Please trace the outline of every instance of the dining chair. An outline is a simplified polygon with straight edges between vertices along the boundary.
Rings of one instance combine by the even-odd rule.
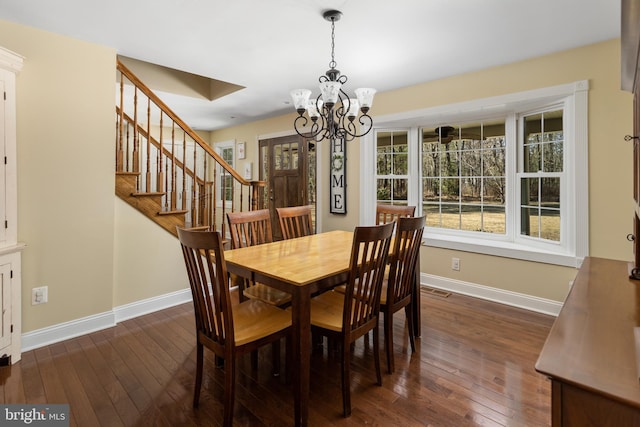
[[[401,217],[410,217],[414,215],[415,211],[415,206],[396,205],[384,204],[376,204],[376,225],[385,224],[397,221]],[[345,285],[339,285],[334,288],[335,291],[344,293]]]
[[[312,206],[307,205],[305,206],[299,206],[276,208],[283,239],[288,239],[306,236],[314,233],[312,221]]]
[[[369,331],[373,330],[373,351],[378,386],[383,384],[380,369],[379,326],[380,295],[385,268],[388,260],[389,247],[394,225],[390,223],[376,226],[361,226],[355,228],[349,265],[348,279],[344,294],[332,291],[323,293],[311,299],[311,327],[313,332],[340,343],[341,351],[341,376],[343,407],[343,414],[346,418],[351,414],[350,375],[351,344]]]
[[[197,359],[193,405],[198,408],[202,380],[204,359],[203,348],[207,348],[224,361],[224,393],[223,426],[232,426],[235,391],[235,381],[236,359],[239,355],[255,351],[266,344],[279,345],[281,338],[290,336],[292,330],[290,313],[258,300],[251,300],[234,305],[231,302],[227,272],[221,235],[216,231],[200,231],[177,228],[193,299],[196,328],[196,353]],[[274,361],[274,369],[279,369],[279,359]]]
[[[376,224],[385,224],[396,220],[401,217],[409,217],[414,216],[416,206],[399,205],[381,204],[376,204]]]
[[[268,208],[258,210],[227,212],[227,218],[230,229],[231,245],[232,249],[252,246],[260,244],[269,243],[273,241],[270,216]]]
[[[269,243],[273,241],[270,214],[268,208],[259,210],[231,212],[227,213],[227,217],[231,241],[231,248],[233,249]],[[257,283],[232,275],[231,278],[233,285],[239,285],[241,301],[248,299],[259,299],[276,306],[284,306],[291,302],[291,295],[287,293],[268,286],[261,283]]]
[[[416,289],[416,267],[421,245],[425,221],[425,216],[421,217],[400,217],[396,223],[395,236],[393,240],[393,248],[389,257],[389,267],[383,281],[380,304],[380,309],[384,317],[384,338],[388,372],[392,374],[394,370],[393,337],[393,315],[404,307],[407,321],[409,337],[412,352],[415,352],[414,313],[412,306]]]

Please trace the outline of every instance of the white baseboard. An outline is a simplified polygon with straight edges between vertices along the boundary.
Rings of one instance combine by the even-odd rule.
[[[132,318],[157,311],[191,301],[192,297],[190,289],[188,288],[181,290],[140,301],[113,308],[116,323]]]
[[[102,313],[40,329],[22,334],[22,352],[24,352],[89,333],[115,326],[114,312],[105,312]]]
[[[560,302],[505,290],[443,277],[421,273],[420,278],[421,285],[479,298],[500,303],[554,316],[558,315],[563,304]]]
[[[191,301],[191,293],[189,288],[182,290],[113,308],[111,311],[98,314],[29,332],[22,334],[22,353],[31,350],[65,340],[115,326],[118,322],[160,310]]]
[[[186,289],[124,305],[115,307],[110,311],[44,328],[22,334],[22,352],[27,351],[86,334],[115,326],[119,322],[153,312],[191,301],[191,291]],[[462,281],[421,273],[421,285],[488,300],[546,314],[557,316],[562,306],[561,302],[555,301]]]

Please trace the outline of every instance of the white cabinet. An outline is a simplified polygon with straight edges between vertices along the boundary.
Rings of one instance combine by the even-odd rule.
[[[21,250],[25,245],[17,245],[13,247],[4,249],[4,253],[0,253],[0,297],[2,310],[0,320],[0,365],[7,364],[8,362],[15,363],[21,359],[21,282],[20,278],[21,268]]]
[[[16,107],[16,74],[21,70],[23,63],[23,57],[0,46],[0,234],[0,296],[1,308],[0,325],[0,364],[7,363],[10,357],[11,364],[17,362],[21,356],[21,252],[25,245],[17,241],[17,186]]]

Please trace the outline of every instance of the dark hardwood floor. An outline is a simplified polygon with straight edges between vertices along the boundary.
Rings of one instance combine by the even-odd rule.
[[[376,386],[370,340],[358,340],[352,363],[352,417],[342,418],[339,359],[326,350],[312,354],[311,404],[309,419],[310,426],[345,425],[417,426],[550,426],[550,382],[533,369],[554,317],[454,294],[444,297],[422,291],[422,337],[416,341],[417,352],[410,354],[403,312],[396,314],[395,330],[396,372],[392,375],[386,374],[386,363],[382,351],[383,387]],[[192,409],[193,377],[195,366],[195,346],[192,307],[190,303],[122,322],[115,327],[24,353],[21,361],[12,366],[0,368],[0,403],[69,403],[72,426],[219,426],[222,414],[222,371],[215,367],[210,352],[206,352],[205,372],[199,410]],[[251,371],[249,356],[241,359],[237,379],[234,425],[253,426],[280,426],[293,424],[293,402],[291,386],[284,377],[271,377],[271,350],[268,346],[261,350],[258,371]]]

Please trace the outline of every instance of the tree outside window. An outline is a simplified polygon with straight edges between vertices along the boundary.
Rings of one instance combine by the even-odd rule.
[[[422,200],[427,226],[449,229],[490,233],[506,234],[505,196],[506,188],[505,168],[506,160],[505,120],[501,119],[492,121],[472,123],[452,126],[448,125],[422,129]]]

